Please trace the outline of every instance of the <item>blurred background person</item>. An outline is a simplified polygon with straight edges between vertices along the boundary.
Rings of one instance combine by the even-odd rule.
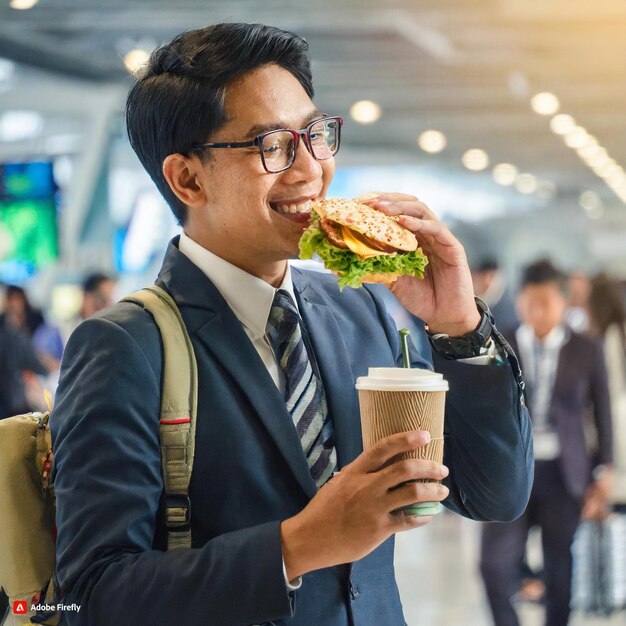
[[[114,296],[116,285],[115,279],[110,275],[103,272],[95,272],[87,275],[83,281],[82,286],[82,302],[78,313],[63,323],[62,332],[66,343],[73,331],[82,321],[90,317],[99,311],[108,307],[114,303]]]
[[[39,407],[39,401],[35,407],[27,398],[30,394],[29,385],[41,388],[33,382],[33,377],[37,375],[47,376],[48,371],[44,365],[37,357],[29,337],[23,332],[15,330],[10,326],[0,326],[0,419],[27,412]]]
[[[45,366],[47,371],[52,372],[59,369],[64,344],[59,330],[47,321],[41,310],[32,305],[25,290],[21,287],[14,285],[6,286],[4,313],[0,317],[0,324],[25,334],[31,341],[39,359]]]
[[[83,302],[80,313],[81,319],[87,319],[102,309],[110,307],[114,301],[114,295],[116,283],[114,279],[109,275],[104,273],[92,273],[86,277],[83,283]]]
[[[0,316],[0,417],[4,418],[34,410],[43,410],[47,408],[44,391],[49,376],[55,377],[60,365],[60,359],[63,347],[59,332],[55,327],[47,323],[41,311],[32,306],[23,288],[13,285],[8,285],[4,293],[4,311]]]
[[[621,507],[626,507],[626,312],[617,283],[604,274],[599,274],[592,280],[589,301],[590,329],[603,340],[611,403],[614,437],[614,458],[615,480],[611,500]]]
[[[585,332],[589,330],[589,321],[588,302],[591,289],[591,282],[588,276],[584,272],[575,271],[570,273],[567,280],[568,286],[568,307],[566,313],[566,322],[572,329],[578,332]]]
[[[533,426],[535,453],[535,479],[527,511],[512,523],[488,523],[483,526],[480,568],[495,626],[519,626],[519,621],[511,599],[519,589],[527,537],[530,529],[537,526],[541,529],[545,588],[546,626],[565,626],[569,621],[572,566],[571,546],[580,518],[599,515],[606,505],[611,477],[612,448],[610,402],[602,346],[593,339],[575,332],[564,323],[567,306],[565,277],[546,259],[527,266],[522,275],[518,304],[522,324],[509,339],[520,358],[525,376]],[[587,452],[584,424],[590,406],[597,435],[598,448],[592,455]]]
[[[496,321],[498,329],[502,332],[513,331],[519,324],[515,304],[505,276],[500,268],[497,260],[490,256],[482,259],[472,270],[472,277],[476,295],[483,299],[489,307]]]

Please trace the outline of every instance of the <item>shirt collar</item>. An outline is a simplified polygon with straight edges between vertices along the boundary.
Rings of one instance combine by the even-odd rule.
[[[241,323],[247,328],[252,338],[263,337],[266,331],[266,327],[274,297],[277,290],[263,280],[248,273],[206,249],[182,232],[179,243],[179,250],[206,275],[220,292]],[[291,269],[288,263],[283,280],[279,288],[288,292],[297,306],[291,274]]]
[[[553,350],[561,347],[568,337],[568,330],[566,326],[562,324],[552,329],[541,341],[537,339],[531,326],[523,323],[516,331],[516,336],[519,346],[528,349],[536,342],[541,343],[546,350]]]

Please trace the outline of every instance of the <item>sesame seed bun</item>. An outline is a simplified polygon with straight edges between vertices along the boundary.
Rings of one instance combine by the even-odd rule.
[[[367,238],[405,252],[415,251],[418,246],[417,239],[411,231],[397,223],[394,219],[379,211],[369,206],[354,200],[332,198],[326,200],[312,202],[312,209],[321,217],[345,226],[352,230],[362,234]],[[365,281],[369,282],[383,282],[381,281]]]

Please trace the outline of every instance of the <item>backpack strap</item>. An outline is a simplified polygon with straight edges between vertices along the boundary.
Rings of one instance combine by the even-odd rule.
[[[168,550],[191,547],[191,505],[189,497],[189,485],[193,466],[197,409],[197,365],[193,348],[179,309],[170,294],[154,284],[122,299],[139,305],[152,314],[161,334],[163,346],[163,368],[161,398],[160,434],[161,459],[165,488],[165,513],[168,536]]]

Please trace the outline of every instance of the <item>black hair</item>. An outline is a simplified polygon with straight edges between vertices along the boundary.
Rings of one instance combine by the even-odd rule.
[[[567,294],[567,280],[565,274],[560,270],[548,259],[541,259],[525,267],[522,273],[520,283],[520,289],[527,287],[525,286],[544,284],[552,282],[556,283],[561,292],[565,295]]]
[[[588,304],[592,326],[603,338],[606,334],[607,330],[614,325],[619,331],[625,351],[626,349],[626,308],[621,298],[617,284],[605,274],[602,273],[595,276],[591,282],[591,289]]]
[[[182,33],[152,53],[144,73],[136,80],[128,95],[126,109],[126,124],[131,145],[154,182],[170,206],[179,224],[184,224],[187,209],[170,188],[162,172],[162,163],[169,154],[178,153],[187,155],[195,145],[202,144],[226,121],[225,102],[226,87],[235,79],[263,65],[275,64],[291,72],[310,97],[314,97],[307,41],[292,33],[261,24],[225,23]]]
[[[84,294],[91,294],[97,292],[102,284],[102,283],[115,280],[111,276],[101,272],[97,272],[87,275],[84,280],[82,285]]]
[[[26,291],[20,286],[10,284],[6,286],[5,296],[6,298],[17,297],[22,300],[24,307],[25,329],[29,335],[33,335],[40,325],[45,321],[42,313],[39,309],[32,305]]]
[[[481,258],[475,267],[475,271],[479,272],[496,271],[499,269],[499,264],[497,260],[494,256],[486,256]]]

